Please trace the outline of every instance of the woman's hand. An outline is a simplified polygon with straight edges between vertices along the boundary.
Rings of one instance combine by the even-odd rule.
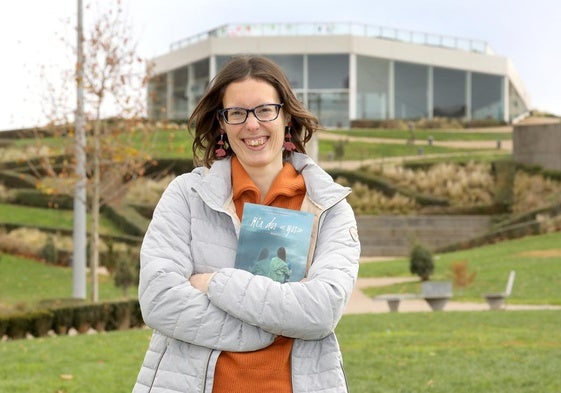
[[[195,274],[191,276],[189,280],[192,286],[197,289],[204,293],[207,293],[208,287],[211,280],[215,273],[202,273],[200,274]]]

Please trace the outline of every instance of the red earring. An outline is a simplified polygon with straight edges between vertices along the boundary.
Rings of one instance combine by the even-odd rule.
[[[295,145],[292,141],[291,128],[292,123],[290,121],[287,126],[285,128],[285,140],[283,144],[284,150],[290,152],[297,150]]]
[[[224,140],[224,130],[220,129],[220,138],[217,143],[217,147],[215,150],[215,156],[218,158],[225,157],[226,155],[226,151],[224,148],[225,143]]]

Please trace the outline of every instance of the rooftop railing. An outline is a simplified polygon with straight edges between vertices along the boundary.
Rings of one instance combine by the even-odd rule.
[[[484,41],[402,29],[354,23],[321,23],[275,23],[253,24],[227,24],[206,32],[177,41],[170,45],[171,51],[214,37],[222,38],[233,37],[300,36],[322,36],[345,35],[379,38],[409,43],[468,51],[492,55],[494,53],[488,43]]]

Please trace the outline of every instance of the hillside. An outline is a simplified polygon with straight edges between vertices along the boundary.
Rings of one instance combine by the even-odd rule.
[[[319,134],[319,163],[339,181],[353,188],[349,201],[358,215],[405,215],[480,214],[491,215],[495,224],[490,234],[473,241],[476,245],[505,238],[560,230],[561,178],[560,174],[542,173],[534,168],[520,168],[509,161],[511,128],[501,127],[493,129],[459,130],[417,130],[413,141],[410,130],[354,130],[324,131]],[[55,173],[67,160],[63,139],[46,133],[38,140],[24,133],[22,138],[3,138],[0,147],[0,240],[0,249],[6,252],[43,258],[48,239],[52,239],[58,251],[55,263],[67,265],[71,254],[72,202],[71,192],[60,188],[53,177],[47,175],[44,164],[47,159]],[[124,187],[119,198],[103,207],[102,236],[102,263],[111,269],[114,254],[138,247],[160,194],[173,177],[192,168],[190,145],[191,141],[186,130],[178,125],[170,125],[153,134],[148,153],[152,158],[145,163],[145,175]]]

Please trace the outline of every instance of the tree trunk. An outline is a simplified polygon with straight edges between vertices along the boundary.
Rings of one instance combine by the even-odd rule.
[[[92,239],[91,244],[91,256],[90,260],[91,266],[92,285],[91,300],[96,303],[99,299],[98,276],[99,254],[99,227],[100,205],[100,127],[99,112],[94,128],[94,136],[93,140],[94,146],[93,157],[93,175],[92,198],[92,210],[91,214],[92,218],[92,226],[91,235]]]

